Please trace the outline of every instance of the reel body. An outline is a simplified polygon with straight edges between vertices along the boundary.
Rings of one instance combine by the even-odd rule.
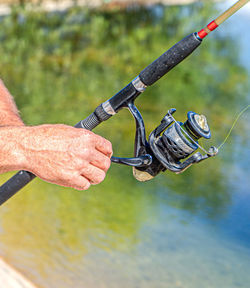
[[[208,158],[216,155],[218,151],[215,147],[211,147],[208,152],[206,151],[199,145],[198,140],[203,137],[203,138],[207,139],[211,138],[211,133],[205,116],[197,114],[191,111],[187,115],[188,118],[185,123],[176,121],[172,115],[175,113],[176,109],[171,108],[161,121],[161,124],[152,131],[147,142],[146,138],[145,125],[142,117],[139,111],[132,102],[128,104],[128,108],[134,117],[136,124],[135,149],[133,158],[124,158],[112,157],[112,162],[126,165],[133,166],[133,173],[135,178],[140,181],[146,181],[152,179],[161,172],[168,170],[177,174],[181,173],[195,163],[198,163]],[[200,152],[195,152],[199,147],[207,153],[203,156]]]

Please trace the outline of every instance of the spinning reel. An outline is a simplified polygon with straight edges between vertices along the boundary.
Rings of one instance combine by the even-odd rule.
[[[218,153],[218,149],[212,146],[208,152],[197,142],[202,137],[206,139],[211,138],[211,133],[205,116],[197,114],[191,111],[187,113],[187,119],[185,123],[177,122],[173,116],[176,110],[176,109],[171,108],[161,121],[160,125],[153,130],[147,142],[146,138],[145,125],[142,117],[139,111],[136,107],[133,102],[128,104],[128,108],[134,117],[136,124],[135,147],[135,157],[131,158],[126,158],[112,157],[111,160],[115,163],[127,165],[133,167],[133,173],[135,178],[140,181],[146,181],[151,179],[161,172],[167,170],[171,171],[177,174],[181,173],[195,163],[197,163],[214,156]],[[207,154],[202,155],[200,152],[193,153],[199,148]]]

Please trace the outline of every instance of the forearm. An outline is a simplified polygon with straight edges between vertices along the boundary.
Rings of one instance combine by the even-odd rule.
[[[7,89],[4,84],[0,78],[0,126],[22,126],[24,125],[19,115],[19,113],[13,98]]]

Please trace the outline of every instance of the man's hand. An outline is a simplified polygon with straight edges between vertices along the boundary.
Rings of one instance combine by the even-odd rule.
[[[17,108],[11,95],[0,79],[0,173],[16,170],[27,170],[44,180],[53,183],[63,186],[72,187],[76,189],[83,190],[88,189],[91,184],[97,184],[104,180],[107,171],[110,165],[110,158],[112,154],[112,147],[110,142],[99,136],[87,130],[79,129],[64,125],[46,125],[31,127],[25,127],[20,117],[19,117]]]
[[[25,158],[25,169],[33,173],[43,180],[63,186],[72,187],[79,190],[85,190],[89,188],[91,184],[98,184],[104,180],[106,173],[110,166],[110,160],[112,153],[112,146],[110,142],[103,138],[85,129],[79,129],[64,125],[43,125],[34,127],[25,127],[25,132],[22,138],[21,143]]]
[[[63,186],[70,187],[80,190],[85,190],[89,188],[91,184],[97,184],[103,181],[111,163],[110,159],[112,154],[112,146],[109,141],[85,129],[81,129],[59,124],[60,125],[46,125],[30,127],[4,127],[0,128],[0,133],[4,142],[0,154],[2,162],[0,171],[3,172],[20,169],[29,171],[45,181]]]

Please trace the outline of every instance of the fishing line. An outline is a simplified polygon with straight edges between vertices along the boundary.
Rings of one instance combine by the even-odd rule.
[[[218,150],[220,150],[225,143],[226,143],[232,132],[232,131],[240,118],[244,113],[245,112],[249,109],[250,105],[247,105],[244,109],[240,111],[238,115],[234,121],[231,128],[225,138],[223,142],[218,146]]]
[[[245,112],[249,109],[250,105],[247,105],[246,107],[239,112],[234,121],[231,128],[230,129],[225,138],[222,142],[218,147],[213,147],[216,149],[213,151],[208,151],[200,144],[191,137],[182,127],[179,123],[179,122],[175,120],[175,119],[171,114],[171,117],[175,123],[179,126],[182,132],[187,136],[189,140],[199,147],[199,149],[200,149],[208,155],[213,156],[217,154],[222,147],[228,140],[228,139],[232,133],[232,132],[240,118]]]
[[[225,138],[222,142],[218,147],[214,147],[213,145],[214,150],[213,151],[209,149],[209,151],[208,151],[200,144],[191,137],[182,127],[178,121],[170,114],[169,115],[172,119],[179,127],[181,130],[185,135],[191,142],[199,147],[199,149],[206,153],[207,155],[212,156],[216,155],[219,151],[224,145],[228,140],[235,126],[242,115],[249,109],[250,105],[247,105],[246,107],[239,112],[234,121],[231,128],[230,129]]]

